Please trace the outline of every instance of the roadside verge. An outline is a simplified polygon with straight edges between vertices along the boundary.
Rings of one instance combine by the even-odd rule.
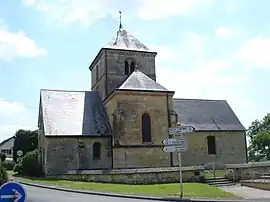
[[[146,200],[161,201],[182,202],[191,202],[195,201],[202,202],[242,202],[247,200],[239,199],[224,199],[220,198],[216,199],[204,198],[183,198],[181,199],[177,197],[167,197],[147,196],[135,195],[131,194],[127,194],[111,193],[94,191],[65,188],[60,186],[46,185],[45,184],[28,182],[17,179],[15,181],[22,184],[22,185],[33,186],[35,187],[48,189],[60,191],[76,193],[83,194],[95,195],[109,197],[127,198],[132,199]]]

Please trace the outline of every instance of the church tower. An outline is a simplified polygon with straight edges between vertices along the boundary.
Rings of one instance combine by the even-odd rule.
[[[121,20],[121,11],[120,14],[120,21],[119,28],[114,39],[101,49],[89,67],[91,74],[91,91],[98,91],[103,101],[116,89],[120,87],[123,83],[131,74],[136,68],[156,82],[155,59],[157,52],[152,51],[143,44],[126,30],[123,28]]]

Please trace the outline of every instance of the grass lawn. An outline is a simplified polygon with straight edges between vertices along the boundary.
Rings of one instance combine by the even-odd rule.
[[[167,184],[145,185],[128,185],[120,184],[98,183],[86,182],[72,181],[62,180],[43,178],[34,178],[24,177],[18,176],[18,180],[19,179],[30,182],[36,183],[40,183],[52,185],[58,185],[64,187],[77,189],[81,189],[97,191],[103,191],[123,193],[132,194],[154,195],[161,196],[174,196],[179,195],[179,183],[171,184]],[[215,187],[210,186],[206,184],[196,183],[183,183],[184,195],[186,197],[198,197],[221,198],[240,198],[235,195],[231,193],[225,192]]]

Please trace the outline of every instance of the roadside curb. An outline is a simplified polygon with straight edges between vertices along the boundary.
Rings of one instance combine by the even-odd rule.
[[[195,201],[200,202],[242,202],[247,200],[237,199],[218,199],[198,198],[193,199],[189,198],[182,198],[182,199],[174,197],[161,197],[149,196],[133,195],[123,194],[109,193],[93,191],[81,190],[65,188],[57,186],[52,186],[42,184],[34,183],[27,182],[19,180],[16,179],[15,181],[21,184],[35,187],[48,189],[60,191],[75,193],[93,195],[103,196],[110,197],[126,198],[133,199],[146,200],[161,201],[180,202],[191,202]]]

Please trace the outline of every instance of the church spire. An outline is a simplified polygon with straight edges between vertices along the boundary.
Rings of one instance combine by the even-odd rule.
[[[119,11],[120,16],[119,21],[120,19],[119,24],[119,30],[123,29],[122,22],[122,11]]]

